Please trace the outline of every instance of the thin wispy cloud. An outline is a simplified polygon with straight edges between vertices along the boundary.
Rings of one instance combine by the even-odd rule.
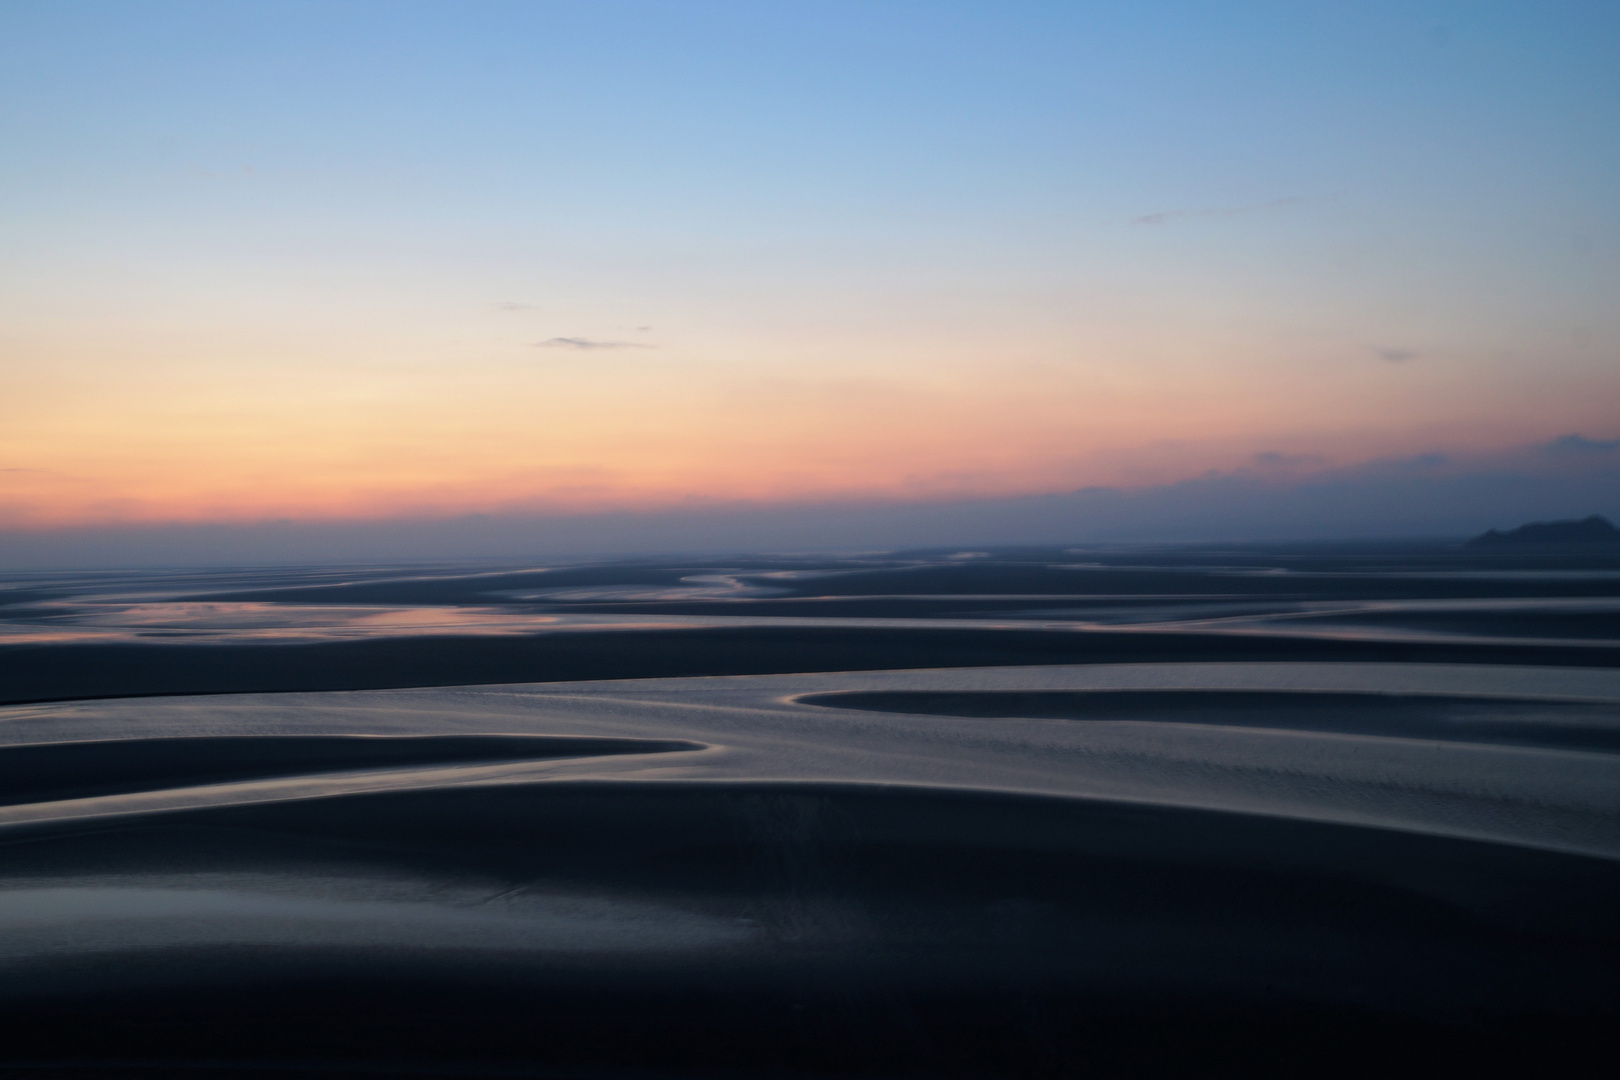
[[[1278,209],[1305,201],[1304,197],[1286,197],[1244,207],[1224,208],[1184,209],[1152,213],[1131,219],[1130,224],[1134,226],[1161,226],[1178,219],[1240,216]]]
[[[535,347],[550,348],[570,348],[584,350],[632,348],[644,349],[653,347],[643,343],[606,340],[598,340],[580,337],[556,337],[535,343]]]
[[[1373,350],[1376,356],[1389,363],[1396,364],[1404,364],[1420,358],[1421,354],[1413,350],[1400,348],[1380,347]]]
[[[531,311],[536,309],[536,305],[528,303],[510,301],[505,302],[499,302],[492,305],[494,309],[499,311],[514,312]]]

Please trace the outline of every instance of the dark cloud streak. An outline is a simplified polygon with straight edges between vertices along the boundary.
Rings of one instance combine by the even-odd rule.
[[[1174,219],[1241,216],[1280,208],[1305,201],[1304,197],[1285,197],[1254,205],[1234,208],[1212,208],[1165,211],[1139,216],[1130,220],[1131,226],[1161,226]]]
[[[654,347],[643,343],[620,341],[598,340],[579,337],[556,337],[535,343],[535,347],[550,348],[570,348],[584,350],[629,348],[644,349]]]
[[[1577,433],[1571,433],[1556,438],[1545,444],[1544,449],[1549,453],[1557,455],[1594,454],[1603,454],[1620,451],[1620,439],[1603,440],[1589,438]]]

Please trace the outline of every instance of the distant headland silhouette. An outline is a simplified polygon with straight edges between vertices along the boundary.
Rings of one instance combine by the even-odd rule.
[[[1620,544],[1620,531],[1607,519],[1599,515],[1593,515],[1584,519],[1529,523],[1505,532],[1492,529],[1468,541],[1468,546],[1522,545]]]

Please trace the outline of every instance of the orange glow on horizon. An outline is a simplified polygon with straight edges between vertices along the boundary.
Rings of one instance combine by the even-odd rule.
[[[1264,452],[1319,468],[1434,450],[1484,452],[1576,430],[1607,431],[1602,375],[1548,390],[1538,373],[1505,369],[1481,380],[1443,362],[1397,367],[1343,346],[1331,365],[1242,339],[1198,343],[1177,327],[1051,331],[1011,351],[986,332],[953,340],[818,333],[785,343],[765,335],[642,350],[538,349],[526,341],[485,341],[478,314],[427,337],[407,325],[367,340],[306,330],[244,346],[242,331],[163,335],[110,321],[66,340],[52,316],[19,341],[32,362],[0,375],[0,528],[38,529],[91,524],[450,517],[470,513],[572,514],[747,502],[915,501],[1063,492],[1089,486],[1143,487],[1248,467]]]
[[[1357,427],[1324,433],[1289,430],[1274,401],[1222,400],[1218,409],[1128,392],[1042,394],[988,382],[958,387],[836,384],[656,387],[609,402],[589,393],[502,395],[482,386],[480,400],[445,401],[455,390],[368,404],[331,393],[308,401],[198,394],[86,402],[70,414],[10,424],[1,444],[9,470],[0,474],[0,527],[32,529],[90,524],[441,517],[473,513],[572,514],[614,510],[645,511],[732,502],[911,501],[1060,492],[1093,485],[1140,487],[1246,466],[1262,451],[1283,452],[1315,468],[1431,449],[1437,436],[1485,449],[1536,433],[1487,425]]]

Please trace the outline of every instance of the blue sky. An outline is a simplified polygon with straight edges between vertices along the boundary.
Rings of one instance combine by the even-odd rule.
[[[1484,458],[1575,432],[1613,439],[1620,378],[1620,12],[1613,3],[1061,3],[13,3],[0,11],[0,399],[0,528],[638,511],[699,501],[949,500],[1178,483],[1275,453],[1336,467],[1431,452]]]

